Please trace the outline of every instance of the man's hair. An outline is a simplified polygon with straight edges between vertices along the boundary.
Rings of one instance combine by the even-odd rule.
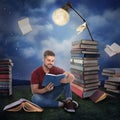
[[[55,53],[54,52],[50,50],[46,50],[44,53],[44,57],[49,56],[55,56]]]

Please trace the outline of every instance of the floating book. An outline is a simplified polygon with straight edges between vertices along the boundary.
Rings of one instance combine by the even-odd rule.
[[[83,23],[83,24],[78,27],[77,26],[76,32],[77,30],[78,34],[82,32],[86,29],[86,22]]]
[[[101,101],[105,99],[107,97],[107,93],[106,93],[103,91],[99,89],[97,89],[89,98],[94,102],[96,103]]]
[[[24,35],[32,31],[32,28],[29,22],[29,18],[25,18],[23,19],[18,21],[18,24],[21,31],[23,35]]]
[[[111,57],[114,55],[118,54],[119,52],[120,54],[120,47],[117,43],[113,43],[110,47],[110,45],[106,45],[106,48],[104,49],[107,54]]]
[[[57,74],[59,75],[51,74],[46,74],[42,83],[42,86],[45,86],[49,84],[50,82],[54,84],[54,86],[59,86],[61,84],[60,81],[61,79],[65,77],[65,74]]]
[[[18,100],[5,106],[3,110],[3,111],[7,111],[16,112],[22,110],[22,109],[27,112],[41,112],[44,110],[42,108],[35,104],[30,101],[23,98],[22,98]]]

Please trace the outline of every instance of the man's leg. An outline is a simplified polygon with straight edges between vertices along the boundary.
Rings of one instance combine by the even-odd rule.
[[[46,97],[43,95],[38,94],[34,94],[32,97],[32,99],[31,99],[33,103],[34,103],[41,107],[58,107],[59,106],[59,102],[57,101],[55,101]]]
[[[55,88],[51,91],[44,94],[34,94],[32,97],[32,102],[42,107],[59,107],[63,106],[63,103],[59,101],[55,101],[57,100],[57,97],[58,99],[63,92],[64,90],[64,85],[61,84],[60,86],[54,87]]]

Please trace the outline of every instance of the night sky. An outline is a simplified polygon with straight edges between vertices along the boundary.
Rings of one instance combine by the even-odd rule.
[[[52,22],[52,14],[55,9],[60,7],[64,5],[68,0],[1,0],[0,3],[0,58],[11,58],[14,64],[13,69],[13,78],[23,80],[29,80],[32,70],[42,64],[42,55],[44,50],[49,49],[54,50],[56,54],[56,59],[55,64],[63,68],[69,72],[70,66],[70,55],[71,45],[72,41],[83,39],[90,39],[87,30],[83,31],[80,35],[77,34],[76,29],[79,25],[83,23],[83,22],[79,16],[75,14],[75,12],[71,10],[70,13],[70,20],[68,24],[64,26],[58,26]],[[72,6],[86,19],[94,40],[98,41],[99,43],[100,56],[99,61],[101,71],[104,67],[120,67],[120,54],[110,57],[104,52],[104,47],[105,49],[106,44],[110,45],[114,42],[120,45],[120,1],[118,0],[78,0],[71,0]],[[28,17],[30,21],[32,27],[32,31],[27,34],[23,36],[18,26],[18,20]]]

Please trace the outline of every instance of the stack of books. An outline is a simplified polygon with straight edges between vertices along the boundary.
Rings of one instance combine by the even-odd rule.
[[[13,64],[11,59],[0,59],[0,96],[7,96],[12,95],[12,68]]]
[[[98,43],[97,41],[85,40],[78,40],[80,41],[76,41],[72,42],[71,57],[70,61],[71,65],[70,68],[71,72],[75,77],[75,79],[72,84],[71,82],[71,87],[72,91],[82,98],[86,98],[91,96],[98,88],[100,84],[98,76],[99,66],[98,62],[99,52],[98,47]]]
[[[120,68],[104,68],[102,72],[102,75],[109,77],[107,78],[109,79],[105,80],[104,89],[105,87],[106,91],[108,91],[114,93],[120,94]]]

